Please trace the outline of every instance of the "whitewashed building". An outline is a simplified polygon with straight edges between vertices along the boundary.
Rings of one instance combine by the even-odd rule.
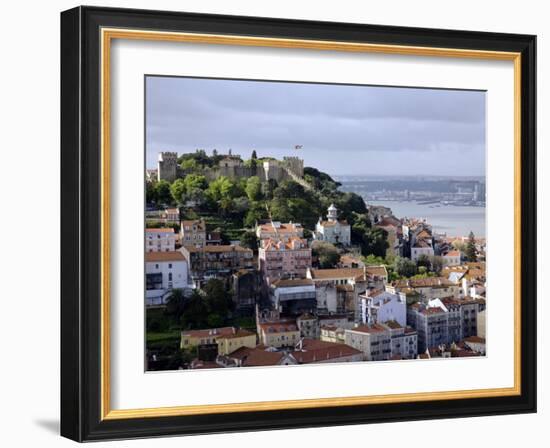
[[[448,252],[442,256],[443,262],[445,266],[457,266],[461,264],[461,252],[457,250],[453,250]]]
[[[176,235],[173,228],[147,228],[145,231],[145,252],[171,252],[175,251]]]
[[[385,291],[379,291],[371,293],[367,293],[360,296],[362,311],[362,322],[371,324],[380,323],[384,323],[390,321],[395,321],[402,326],[406,325],[407,312],[406,309],[406,295],[401,293],[392,293]]]
[[[316,226],[314,234],[314,238],[320,241],[326,241],[335,244],[341,244],[345,246],[350,246],[351,242],[351,226],[344,220],[338,220],[338,210],[332,203],[328,209],[327,220],[325,221],[320,218]]]
[[[188,279],[188,267],[186,259],[181,252],[172,251],[168,252],[149,252],[145,253],[146,293],[146,306],[164,305],[169,296],[172,289],[182,289],[189,288]]]

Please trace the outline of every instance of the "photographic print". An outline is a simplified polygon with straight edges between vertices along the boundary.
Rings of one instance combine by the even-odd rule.
[[[484,91],[155,76],[145,76],[145,248],[146,370],[175,370],[297,365],[328,363],[445,359],[485,356],[486,271],[485,174],[486,144],[486,99]]]

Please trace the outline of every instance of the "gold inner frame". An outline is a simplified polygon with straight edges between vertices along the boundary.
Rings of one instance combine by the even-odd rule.
[[[294,409],[373,404],[510,396],[521,394],[521,247],[520,241],[521,227],[521,53],[507,52],[361,43],[222,35],[148,31],[129,29],[101,28],[101,35],[101,239],[101,398],[101,420],[192,415],[218,413]],[[503,388],[361,396],[346,397],[198,405],[129,409],[111,409],[110,370],[110,152],[110,51],[112,39],[122,39],[266,47],[353,52],[500,60],[513,61],[514,65],[514,276],[515,283],[514,294],[514,387]]]

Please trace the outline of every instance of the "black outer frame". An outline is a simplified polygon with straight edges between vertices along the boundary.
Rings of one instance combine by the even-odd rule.
[[[324,22],[92,7],[78,7],[61,13],[61,435],[77,441],[113,439],[340,425],[396,421],[536,412],[536,71],[536,36],[524,35]],[[101,26],[266,37],[343,41],[450,48],[521,52],[521,177],[521,263],[521,395],[517,396],[318,408],[116,420],[100,420],[100,328],[101,291],[100,276],[100,30]]]

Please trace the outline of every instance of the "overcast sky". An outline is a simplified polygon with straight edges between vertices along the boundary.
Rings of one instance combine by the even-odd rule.
[[[485,174],[485,92],[383,87],[179,78],[148,77],[146,83],[146,147],[148,168],[155,168],[158,151],[191,152],[200,147],[209,153],[214,149],[226,154],[229,149],[247,159],[254,148],[259,156],[280,157],[297,154],[305,160],[305,164],[330,174],[373,175],[446,175],[480,176]],[[294,145],[304,145],[297,151]]]

